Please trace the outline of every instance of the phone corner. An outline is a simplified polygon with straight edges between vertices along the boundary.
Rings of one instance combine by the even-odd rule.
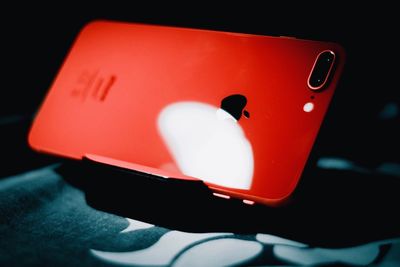
[[[108,24],[112,23],[111,21],[104,19],[94,19],[86,22],[82,25],[79,31],[78,36],[81,36],[88,32],[95,31],[99,28],[101,28]]]
[[[332,49],[338,59],[342,62],[346,62],[345,61],[347,57],[346,49],[345,48],[341,43],[332,42],[330,43],[331,47],[331,51]]]
[[[87,29],[96,28],[101,25],[106,24],[110,23],[109,22],[108,20],[104,19],[93,19],[88,21],[80,28],[83,30]]]
[[[32,125],[28,132],[28,134],[26,140],[28,147],[32,150],[38,152],[40,152],[40,150],[37,144],[37,139],[36,141],[34,126]]]
[[[288,189],[272,199],[268,200],[267,205],[274,207],[279,207],[287,205],[290,202],[292,202],[293,196],[298,187],[299,179],[297,182],[291,185]]]

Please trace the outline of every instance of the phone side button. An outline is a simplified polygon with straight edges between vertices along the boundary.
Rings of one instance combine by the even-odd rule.
[[[243,199],[243,203],[247,204],[248,205],[254,205],[255,202],[251,200],[249,200]]]
[[[280,38],[291,39],[298,39],[296,37],[290,36],[284,36],[283,35],[279,36]]]
[[[230,199],[230,196],[218,193],[213,193],[214,196],[226,199]]]

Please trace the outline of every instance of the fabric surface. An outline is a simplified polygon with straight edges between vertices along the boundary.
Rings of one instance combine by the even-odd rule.
[[[131,266],[207,266],[308,265],[344,264],[356,266],[374,264],[381,266],[394,266],[400,264],[400,238],[381,240],[352,247],[336,248],[320,248],[265,233],[246,235],[227,232],[211,233],[189,233],[156,226],[130,218],[125,218],[95,210],[86,204],[83,192],[68,184],[54,170],[58,165],[53,165],[0,180],[0,266],[114,266],[118,265]]]

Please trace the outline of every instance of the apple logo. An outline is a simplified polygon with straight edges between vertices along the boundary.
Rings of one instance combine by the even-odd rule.
[[[247,103],[246,97],[239,94],[235,94],[224,98],[221,102],[220,108],[205,103],[190,101],[175,102],[163,108],[158,117],[158,128],[162,138],[174,159],[177,166],[182,173],[186,175],[202,179],[202,180],[222,186],[238,189],[248,189],[251,187],[254,167],[253,153],[251,143],[247,139],[243,130],[238,122],[243,115],[249,119],[250,114],[244,109]]]

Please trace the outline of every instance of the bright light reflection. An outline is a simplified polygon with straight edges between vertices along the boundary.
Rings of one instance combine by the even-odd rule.
[[[231,115],[223,110],[207,104],[196,102],[178,102],[165,107],[159,115],[158,123],[158,127],[162,137],[180,170],[186,175],[196,177],[208,182],[227,187],[241,189],[249,189],[251,186],[254,166],[253,153],[251,145],[247,139],[241,127]]]

